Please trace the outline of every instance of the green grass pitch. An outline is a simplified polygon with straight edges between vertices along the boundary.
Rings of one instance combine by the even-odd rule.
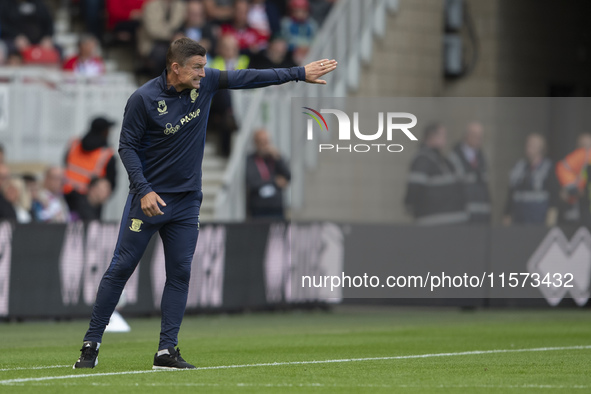
[[[338,307],[332,312],[299,312],[187,317],[182,326],[179,345],[184,358],[200,369],[189,371],[151,371],[159,330],[159,319],[130,319],[131,333],[106,333],[99,355],[99,366],[90,370],[73,370],[71,366],[77,359],[87,321],[52,322],[0,323],[0,393],[148,393],[175,392],[238,393],[577,393],[591,393],[591,315],[588,310],[561,309],[553,310],[480,310],[467,312],[454,309],[413,308]]]

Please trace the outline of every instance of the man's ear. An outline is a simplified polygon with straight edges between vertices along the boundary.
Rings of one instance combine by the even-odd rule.
[[[179,74],[179,70],[180,66],[178,63],[174,62],[173,62],[171,66],[171,68],[172,72],[173,72],[178,75]]]

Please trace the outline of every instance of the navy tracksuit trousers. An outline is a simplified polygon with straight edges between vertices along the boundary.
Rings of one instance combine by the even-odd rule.
[[[162,317],[159,350],[178,345],[178,334],[186,306],[192,261],[198,237],[199,227],[199,212],[202,199],[202,191],[179,193],[166,193],[158,194],[168,206],[160,208],[165,214],[149,218],[141,211],[140,196],[130,193],[125,206],[117,243],[112,260],[100,283],[88,330],[83,341],[101,342],[103,333],[118,302],[127,281],[133,273],[154,233],[158,231],[162,239],[165,257],[166,280],[161,302]]]

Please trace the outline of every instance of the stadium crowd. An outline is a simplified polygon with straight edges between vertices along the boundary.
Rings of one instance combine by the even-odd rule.
[[[489,186],[489,170],[483,148],[484,128],[479,122],[472,122],[466,126],[464,136],[447,155],[447,129],[442,125],[434,122],[425,128],[421,146],[411,164],[404,203],[408,212],[418,225],[491,224],[492,208]],[[591,134],[583,133],[579,136],[576,149],[563,159],[554,164],[546,155],[546,139],[542,134],[532,133],[527,136],[524,146],[524,157],[516,162],[509,174],[509,184],[503,211],[503,225],[547,225],[584,223],[591,225],[590,192],[587,175],[591,160]]]
[[[208,51],[208,57],[210,61],[223,53],[218,44],[225,37],[233,37],[237,42],[241,63],[225,63],[224,68],[267,67],[281,65],[300,64],[303,60],[319,26],[323,22],[335,0],[71,0],[59,3],[58,7],[67,4],[72,26],[78,26],[78,50],[71,54],[55,42],[54,35],[53,2],[46,0],[0,0],[0,66],[41,65],[57,67],[85,75],[93,76],[105,73],[105,67],[101,54],[109,47],[126,44],[133,59],[138,59],[135,65],[136,73],[149,77],[155,77],[163,71],[168,44],[179,37],[186,36],[200,42]]]

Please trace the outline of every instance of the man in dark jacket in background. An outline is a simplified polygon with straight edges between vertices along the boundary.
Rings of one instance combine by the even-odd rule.
[[[407,191],[404,202],[407,209],[414,218],[417,224],[424,225],[443,225],[465,223],[468,217],[465,207],[462,185],[451,163],[444,155],[443,150],[446,144],[446,129],[438,124],[433,124],[426,127],[423,139],[423,144],[412,162],[408,179]]]
[[[252,218],[271,218],[284,219],[283,191],[288,185],[291,178],[290,170],[276,149],[271,143],[267,131],[263,129],[259,129],[254,134],[254,140],[256,151],[247,157],[246,177],[247,199],[247,211]]]
[[[453,165],[458,176],[463,184],[464,196],[470,223],[490,224],[491,218],[491,210],[490,197],[488,185],[488,171],[487,164],[482,150],[483,132],[483,128],[481,124],[477,122],[472,122],[467,125],[463,140],[456,145],[450,155],[450,160]]]
[[[553,170],[554,166],[551,160],[546,157],[546,140],[541,134],[533,133],[527,136],[525,147],[525,157],[519,160],[512,168],[509,175],[509,186],[503,221],[505,225],[517,224],[522,225],[542,225],[552,226],[556,224],[557,214],[559,183]]]

